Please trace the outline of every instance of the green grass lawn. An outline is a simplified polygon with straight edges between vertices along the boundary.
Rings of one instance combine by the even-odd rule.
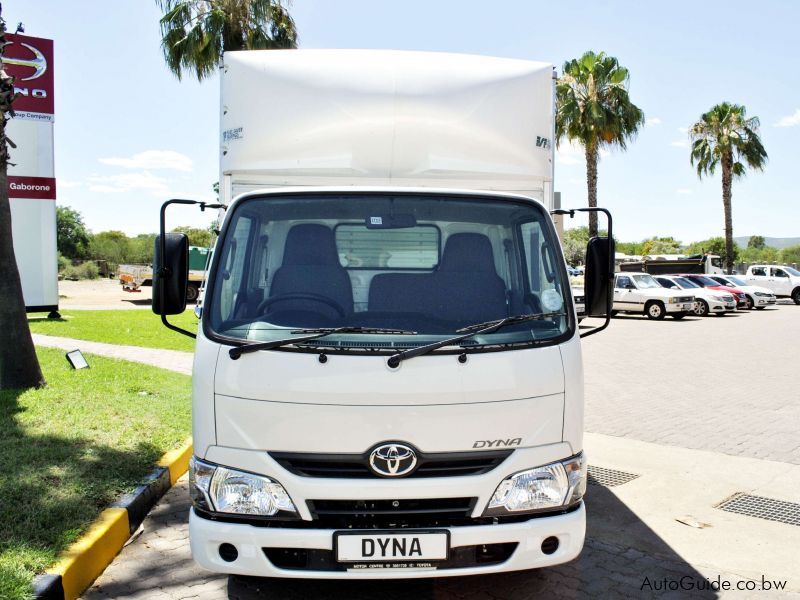
[[[11,600],[30,598],[32,578],[55,562],[59,553],[78,537],[95,517],[121,495],[134,489],[165,452],[179,446],[190,434],[190,377],[140,364],[88,355],[91,369],[73,370],[60,350],[38,348],[37,352],[47,383],[47,388],[22,392],[9,390],[0,391],[0,599]]]
[[[29,316],[30,330],[35,333],[101,342],[177,350],[193,352],[195,340],[168,329],[161,322],[160,317],[149,310],[78,310],[62,313],[62,319],[49,320],[44,316]],[[194,332],[199,322],[190,309],[179,315],[169,317],[169,322]]]

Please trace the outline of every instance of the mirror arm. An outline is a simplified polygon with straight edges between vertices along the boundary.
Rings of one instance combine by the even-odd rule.
[[[226,205],[217,203],[211,204],[202,201],[198,201],[182,199],[170,199],[162,204],[160,211],[160,249],[162,261],[166,255],[166,210],[171,204],[192,205],[198,205],[201,211],[205,211],[205,209],[227,209]],[[168,320],[166,314],[161,314],[161,320],[163,325],[169,329],[190,337],[196,340],[197,334],[172,324]],[[162,266],[157,273],[158,277],[162,279],[168,279],[172,275],[171,271],[168,267]],[[160,302],[162,308],[165,304],[165,287],[162,283],[160,286]]]
[[[611,214],[607,209],[599,207],[586,207],[588,208],[564,209],[558,209],[551,211],[550,215],[567,215],[571,218],[574,218],[576,212],[603,212],[606,216],[608,225],[607,226],[608,247],[609,261],[608,270],[609,282],[608,280],[609,289],[613,290],[615,265],[615,258],[613,252],[614,244],[613,239],[613,222]],[[600,332],[609,326],[611,319],[611,313],[613,306],[613,299],[612,304],[606,314],[604,323],[600,326],[589,330],[580,334],[581,338]]]

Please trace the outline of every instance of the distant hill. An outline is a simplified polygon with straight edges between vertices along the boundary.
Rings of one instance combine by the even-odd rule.
[[[767,246],[773,247],[779,249],[800,244],[800,237],[783,238],[765,237],[765,242]],[[734,237],[734,241],[741,247],[746,247],[751,236],[741,236],[739,237]]]

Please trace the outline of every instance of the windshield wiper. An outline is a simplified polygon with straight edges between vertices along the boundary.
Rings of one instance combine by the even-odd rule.
[[[488,333],[492,333],[508,325],[529,321],[540,320],[556,316],[563,316],[567,313],[559,312],[551,312],[547,313],[539,313],[516,315],[496,320],[475,324],[456,330],[464,334],[433,343],[412,348],[400,352],[391,356],[388,361],[388,365],[392,368],[396,368],[404,360],[427,354],[445,346],[454,345],[470,337]]]
[[[374,333],[379,334],[413,335],[417,332],[404,330],[372,327],[348,326],[335,328],[311,328],[294,330],[290,333],[297,334],[310,334],[296,337],[263,342],[250,343],[245,345],[232,348],[228,351],[231,359],[236,360],[243,354],[250,353],[261,350],[267,350],[293,344],[298,344],[321,338],[328,335],[339,333],[368,334]]]

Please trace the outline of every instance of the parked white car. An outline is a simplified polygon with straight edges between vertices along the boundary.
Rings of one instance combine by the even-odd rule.
[[[655,276],[655,279],[665,288],[677,290],[687,290],[695,296],[694,314],[701,316],[706,316],[710,314],[714,314],[720,316],[736,310],[736,298],[731,294],[720,291],[702,287],[686,278],[678,276],[665,276]],[[709,275],[710,277],[715,278],[715,276]]]
[[[749,285],[745,280],[738,276],[732,275],[717,275],[713,274],[708,277],[725,285],[736,288],[745,292],[751,307],[760,310],[776,303],[776,297],[770,289],[761,286]]]
[[[790,297],[796,304],[800,305],[800,272],[792,267],[769,265],[753,265],[749,267],[744,278],[748,285],[753,285],[768,288],[777,297]]]
[[[613,312],[626,312],[644,314],[650,319],[661,320],[668,314],[676,319],[681,319],[694,309],[695,295],[684,292],[680,292],[663,287],[652,275],[643,273],[616,273],[613,297]]]
[[[583,288],[573,287],[571,288],[576,311],[579,324],[586,316],[585,305],[585,296]]]

